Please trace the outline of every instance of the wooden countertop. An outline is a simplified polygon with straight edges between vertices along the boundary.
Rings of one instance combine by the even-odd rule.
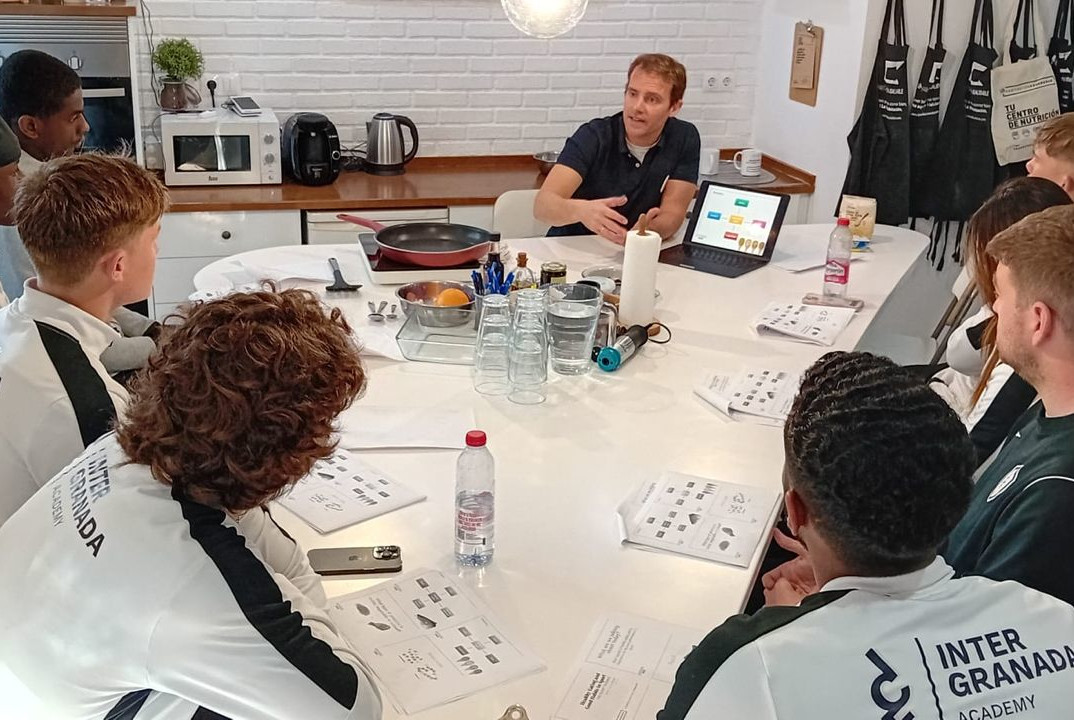
[[[88,4],[84,2],[74,2],[70,0],[24,0],[20,2],[0,1],[0,15],[70,16],[111,17],[136,16],[137,0],[111,0],[107,3],[97,4]]]
[[[344,172],[332,185],[317,187],[304,186],[287,181],[279,185],[170,187],[171,212],[237,211],[244,210],[314,210],[377,209],[479,205],[492,205],[501,193],[511,190],[539,188],[545,176],[538,174],[536,162],[529,155],[476,157],[418,157],[408,165],[405,174],[398,176],[377,176],[362,172]],[[813,175],[765,156],[764,167],[776,175],[776,181],[759,189],[796,194],[813,193],[814,181]]]

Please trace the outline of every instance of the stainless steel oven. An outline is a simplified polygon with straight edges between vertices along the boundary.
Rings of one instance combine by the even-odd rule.
[[[91,128],[84,142],[84,149],[114,151],[127,147],[142,160],[141,137],[134,99],[136,87],[132,82],[132,76],[126,18],[38,17],[0,16],[0,60],[19,50],[34,49],[51,54],[66,63],[79,74],[82,83],[86,118]]]

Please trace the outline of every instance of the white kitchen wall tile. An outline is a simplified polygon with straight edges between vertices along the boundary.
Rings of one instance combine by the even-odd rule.
[[[508,23],[497,0],[172,0],[145,0],[152,14],[155,38],[187,36],[206,54],[206,74],[235,74],[239,92],[252,92],[263,105],[275,108],[281,121],[297,110],[322,111],[335,121],[345,142],[364,139],[364,123],[375,111],[386,110],[414,117],[422,133],[421,154],[522,153],[561,148],[563,139],[585,120],[620,110],[627,65],[639,51],[667,52],[687,64],[690,84],[680,116],[697,124],[707,147],[725,147],[748,142],[751,130],[762,0],[590,0],[586,16],[574,31],[552,41],[523,36]],[[144,37],[137,38],[142,70],[142,121],[147,139],[153,139],[160,112],[149,88],[148,47]],[[712,93],[701,90],[705,74],[734,71],[734,89]],[[141,21],[132,24],[141,33]]]

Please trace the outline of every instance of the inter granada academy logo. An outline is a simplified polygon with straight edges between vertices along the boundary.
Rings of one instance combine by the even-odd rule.
[[[893,683],[899,678],[896,672],[875,650],[871,649],[866,653],[866,658],[876,666],[880,673],[873,681],[871,687],[871,696],[874,704],[884,712],[880,720],[914,720],[914,713],[910,712],[900,715],[904,707],[909,703],[911,695],[910,688],[905,685],[899,689],[898,695],[893,700],[884,693],[884,685]]]
[[[990,503],[1006,491],[1017,479],[1020,471],[1025,465],[1016,465],[1006,474],[990,493],[985,501]]]

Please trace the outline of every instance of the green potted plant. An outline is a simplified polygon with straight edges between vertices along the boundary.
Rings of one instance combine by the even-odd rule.
[[[204,59],[202,54],[187,38],[171,38],[161,41],[156,47],[152,56],[152,62],[163,74],[160,104],[163,109],[178,111],[201,102],[200,93],[186,81],[199,78],[204,70]]]

